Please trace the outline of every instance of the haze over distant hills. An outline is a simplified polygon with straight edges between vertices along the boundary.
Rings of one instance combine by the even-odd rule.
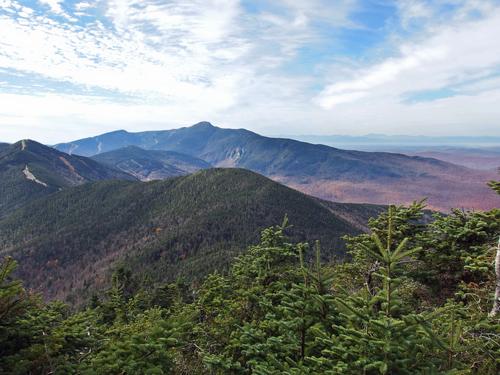
[[[475,169],[486,170],[495,170],[500,168],[500,137],[473,136],[443,137],[415,136],[392,136],[375,134],[363,136],[350,136],[338,135],[326,136],[312,135],[290,136],[290,138],[307,142],[345,149],[353,149],[362,151],[402,153],[412,156],[430,157]]]
[[[328,200],[346,202],[364,202],[382,204],[391,202],[405,203],[428,196],[431,208],[446,210],[453,207],[484,209],[499,206],[498,198],[486,185],[487,181],[496,177],[496,173],[474,170],[432,158],[412,157],[401,154],[382,152],[367,152],[343,150],[323,145],[317,145],[289,139],[264,137],[244,129],[221,129],[205,121],[193,126],[173,130],[133,133],[118,131],[55,146],[60,151],[90,156],[132,145],[151,150],[176,151],[201,159],[214,166],[244,168],[257,172],[302,191]]]
[[[498,147],[472,148],[442,147],[430,147],[418,149],[413,151],[410,150],[405,153],[411,155],[435,158],[449,162],[480,170],[486,170],[495,171],[500,168],[500,146]]]
[[[420,136],[398,135],[372,134],[359,136],[339,135],[293,135],[287,136],[290,138],[311,143],[328,145],[343,148],[351,146],[362,147],[371,150],[375,147],[397,147],[402,148],[442,146],[465,147],[489,147],[500,146],[500,137],[490,136]]]

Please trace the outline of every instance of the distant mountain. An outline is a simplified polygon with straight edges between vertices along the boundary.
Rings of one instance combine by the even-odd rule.
[[[135,146],[128,146],[117,150],[107,152],[93,156],[92,158],[97,161],[130,174],[143,181],[147,181],[160,179],[164,179],[169,177],[185,175],[203,169],[210,168],[210,164],[202,160],[189,155],[171,151],[149,150],[145,150]]]
[[[29,201],[55,192],[67,187],[79,185],[88,182],[109,179],[119,179],[134,180],[135,178],[125,173],[103,165],[89,158],[78,156],[72,156],[58,151],[52,148],[30,140],[24,140],[0,149],[0,217],[9,211],[21,206]]]
[[[93,156],[102,153],[115,150],[129,146],[136,146],[145,149],[154,149],[165,150],[162,148],[155,147],[153,146],[159,143],[158,138],[165,134],[165,131],[156,131],[136,133],[130,133],[124,130],[118,130],[98,136],[82,139],[74,142],[57,144],[54,147],[59,150],[71,154],[76,154],[86,156]]]
[[[5,149],[9,147],[10,145],[11,144],[5,143],[1,143],[0,141],[0,152]]]
[[[108,282],[112,268],[118,264],[125,264],[131,267],[137,275],[147,275],[157,281],[167,281],[182,276],[190,280],[198,279],[215,269],[223,269],[248,246],[258,241],[260,230],[271,225],[280,224],[286,213],[293,227],[288,231],[294,240],[307,241],[321,240],[324,256],[328,258],[344,252],[343,235],[358,233],[364,230],[368,218],[379,214],[384,207],[370,205],[336,204],[305,195],[252,172],[241,169],[208,169],[186,176],[151,182],[110,181],[87,184],[62,191],[28,205],[0,221],[0,255],[10,254],[20,261],[20,275],[28,286],[43,291],[46,297],[68,298],[79,303],[94,287],[101,288]]]
[[[316,145],[289,139],[264,137],[244,129],[223,129],[203,122],[193,126],[174,130],[131,133],[120,131],[56,146],[59,150],[89,155],[130,145],[134,145],[147,149],[175,151],[191,155],[218,167],[239,167],[255,171],[306,193],[329,200],[347,202],[366,202],[379,204],[396,203],[407,203],[427,196],[430,207],[443,210],[455,207],[486,209],[500,205],[500,199],[486,185],[486,181],[496,177],[494,172],[477,171],[435,159],[384,152],[366,152],[342,150],[323,145]]]
[[[494,170],[500,167],[500,137],[434,137],[370,135],[364,136],[292,136],[292,139],[346,149],[353,149],[362,151],[400,153],[412,156],[419,156],[429,158],[433,158],[474,169],[483,170]]]
[[[289,138],[312,143],[329,145],[334,147],[369,150],[380,150],[385,147],[388,152],[391,147],[400,148],[420,148],[424,146],[431,147],[441,146],[456,147],[485,147],[498,146],[500,143],[500,137],[490,136],[420,136],[398,135],[369,134],[359,136],[337,135],[290,135]]]

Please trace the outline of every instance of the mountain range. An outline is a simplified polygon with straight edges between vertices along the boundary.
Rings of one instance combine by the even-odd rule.
[[[394,203],[406,203],[427,197],[430,208],[446,211],[454,207],[472,209],[487,209],[500,205],[499,198],[486,186],[486,182],[496,177],[496,172],[476,170],[431,158],[384,152],[367,152],[338,149],[324,145],[307,143],[290,139],[265,137],[244,129],[222,129],[205,121],[193,126],[172,130],[131,133],[122,130],[55,146],[59,151],[87,156],[92,156],[130,146],[134,146],[149,150],[173,151],[192,156],[216,167],[235,167],[249,169],[311,195],[333,201],[381,204]],[[135,173],[127,168],[128,173]]]
[[[435,159],[392,153],[349,151],[287,139],[265,137],[243,129],[222,129],[205,122],[190,127],[173,130],[138,133],[120,131],[52,147],[29,140],[0,145],[0,255],[11,255],[21,263],[18,274],[29,287],[42,292],[47,299],[60,298],[79,306],[89,299],[91,292],[108,287],[112,271],[123,264],[158,283],[181,278],[194,282],[214,270],[224,270],[236,256],[258,240],[258,232],[268,226],[280,223],[287,214],[293,226],[288,232],[293,240],[306,242],[321,241],[325,259],[344,255],[345,247],[342,236],[366,232],[368,219],[378,215],[388,203],[405,203],[428,195],[433,208],[465,207],[485,208],[499,205],[498,198],[484,185],[487,180],[497,176]],[[303,192],[295,190],[275,181],[281,182]]]
[[[289,136],[293,139],[306,142],[325,145],[339,148],[373,152],[379,152],[402,153],[406,155],[433,158],[474,169],[494,171],[500,169],[500,137],[426,137],[371,135],[355,137],[351,136]]]
[[[61,298],[78,305],[87,299],[91,290],[101,289],[108,285],[111,273],[118,265],[126,265],[139,275],[146,275],[156,282],[172,281],[179,277],[192,281],[200,278],[214,270],[222,270],[249,245],[258,242],[259,231],[268,226],[278,224],[288,215],[291,225],[289,232],[292,240],[311,242],[321,240],[324,257],[328,259],[335,255],[343,256],[345,248],[341,237],[347,234],[356,234],[365,231],[367,220],[384,210],[382,206],[347,204],[327,202],[303,194],[248,170],[231,168],[203,170],[193,174],[159,181],[144,182],[117,180],[94,182],[62,190],[44,198],[33,201],[0,221],[0,255],[13,255],[20,263],[19,274],[27,286],[43,292],[47,299]]]
[[[291,135],[290,138],[312,143],[318,143],[340,147],[368,149],[379,148],[382,146],[407,148],[414,147],[418,148],[427,147],[487,147],[498,146],[500,143],[500,137],[495,136],[427,136],[394,135],[376,134],[369,134],[360,136],[340,135]]]

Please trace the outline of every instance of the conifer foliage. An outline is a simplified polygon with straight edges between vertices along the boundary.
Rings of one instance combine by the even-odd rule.
[[[497,280],[494,269],[497,239],[500,233],[500,209],[484,212],[453,211],[450,215],[428,215],[421,201],[409,207],[392,207],[369,223],[371,233],[347,238],[348,257],[322,264],[320,244],[293,243],[287,238],[288,222],[263,230],[259,244],[252,246],[236,260],[228,272],[210,274],[201,284],[188,286],[182,280],[169,284],[156,284],[126,268],[117,267],[108,292],[94,294],[85,309],[76,311],[60,302],[43,303],[37,295],[24,290],[21,283],[12,277],[16,264],[11,258],[4,259],[0,267],[0,374],[358,374],[497,374],[500,369],[500,322],[498,316],[490,313]]]

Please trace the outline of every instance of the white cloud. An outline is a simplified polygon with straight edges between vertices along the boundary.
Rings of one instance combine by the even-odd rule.
[[[302,47],[321,43],[325,41],[320,28],[328,25],[334,30],[359,28],[357,24],[350,19],[351,14],[359,8],[358,0],[311,0],[305,1],[283,0],[277,0],[272,3],[274,7],[278,7],[281,11],[276,13],[271,10],[262,11],[250,18],[253,26],[252,34],[261,41],[258,51],[263,55],[272,54],[273,58],[267,61],[272,66],[278,65],[293,58]],[[330,44],[332,42],[333,32],[328,36]],[[319,29],[316,25],[322,25]]]
[[[244,70],[228,66],[219,70],[226,62],[235,60],[245,53],[245,42],[222,43],[209,50],[209,44],[218,42],[226,36],[223,25],[218,21],[211,23],[212,14],[203,13],[200,17],[194,16],[190,23],[182,26],[182,35],[173,38],[170,31],[159,47],[151,45],[138,25],[138,15],[132,12],[130,18],[136,20],[130,31],[122,34],[113,32],[98,22],[83,27],[55,22],[51,19],[43,16],[29,19],[28,24],[17,19],[0,16],[0,29],[2,33],[0,59],[0,67],[32,73],[63,82],[147,97],[158,97],[172,101],[181,100],[206,100],[212,102],[217,108],[231,105],[232,100],[229,91],[234,88]],[[142,12],[140,17],[151,18],[151,12]],[[184,17],[179,16],[179,25]],[[206,31],[205,40],[200,40]],[[214,98],[220,99],[215,103]],[[159,17],[156,22],[161,23]]]
[[[357,0],[310,0],[306,1],[286,0],[278,0],[277,3],[281,3],[288,8],[294,18],[294,23],[297,25],[303,25],[310,22],[314,22],[323,21],[328,23],[337,27],[355,27],[357,26],[350,18],[351,13],[359,7]]]
[[[332,108],[337,105],[356,101],[368,95],[368,91],[355,91],[351,92],[341,92],[337,94],[333,95],[323,95],[316,99],[316,102],[322,107],[327,109]]]
[[[63,13],[62,7],[61,6],[62,0],[37,0],[41,3],[45,5],[49,6],[52,11],[52,12],[60,14]]]
[[[194,107],[209,104],[216,110],[221,110],[234,106],[245,90],[242,84],[262,79],[261,74],[275,68],[293,54],[293,49],[311,40],[312,35],[308,26],[300,21],[300,17],[315,17],[319,15],[322,2],[314,1],[308,6],[299,6],[295,3],[284,1],[284,6],[289,7],[291,12],[293,33],[288,38],[288,18],[280,25],[268,25],[261,30],[254,24],[261,21],[260,14],[251,18],[244,13],[238,0],[195,0],[188,2],[180,0],[167,2],[152,0],[143,1],[129,0],[109,0],[106,14],[114,25],[114,30],[97,21],[81,26],[57,21],[44,14],[24,20],[0,15],[0,28],[2,35],[0,42],[0,67],[36,75],[89,88],[110,90],[122,95],[131,95],[142,101],[153,100],[188,107]],[[336,20],[343,24],[347,18],[348,7],[336,10]],[[49,4],[54,12],[62,11],[59,1],[50,0]],[[91,4],[85,2],[76,4],[75,9],[87,9]],[[282,52],[285,48],[290,49],[285,57]],[[274,48],[275,43],[282,46],[282,50]]]
[[[366,72],[360,74],[360,77],[352,80],[339,82],[326,87],[317,99],[321,106],[327,109],[331,108],[337,104],[353,101],[364,97],[368,95],[370,90],[391,82],[395,80],[402,74],[413,69],[419,68],[425,64],[431,64],[437,61],[446,59],[447,53],[446,48],[422,48],[406,52],[404,56],[396,59],[391,59],[387,60],[382,63],[371,68]]]
[[[80,2],[75,4],[75,9],[79,11],[83,11],[91,8],[95,8],[97,5],[97,3],[92,3],[84,1]]]
[[[398,7],[400,15],[401,24],[406,28],[410,27],[415,21],[420,23],[424,20],[429,19],[434,16],[434,11],[432,7],[426,2],[421,0],[401,0],[396,3]]]
[[[113,21],[116,28],[122,32],[142,33],[147,38],[146,28],[155,28],[154,35],[169,44],[174,44],[180,47],[189,48],[191,44],[205,43],[212,44],[223,42],[235,33],[238,25],[236,21],[240,14],[239,2],[235,0],[211,0],[173,1],[169,2],[150,0],[146,1],[126,0],[109,0],[108,15]]]
[[[34,138],[42,142],[53,143],[57,141],[72,139],[113,130],[118,127],[130,130],[141,130],[144,124],[151,128],[175,126],[173,124],[190,124],[190,120],[197,116],[212,115],[210,106],[196,109],[196,115],[192,112],[186,111],[174,105],[158,105],[135,103],[119,103],[110,101],[103,97],[92,97],[77,95],[67,95],[49,94],[36,96],[13,94],[0,94],[3,109],[0,115],[0,131],[3,141],[9,141],[13,142],[21,138]]]
[[[354,29],[358,32],[377,32],[353,21],[352,13],[364,6],[364,2],[345,0],[277,1],[268,6],[268,2],[255,0],[256,8],[249,13],[239,0],[142,0],[110,0],[106,2],[82,1],[71,6],[56,0],[46,0],[44,7],[23,6],[13,0],[0,0],[0,140],[11,140],[27,136],[49,142],[86,136],[118,128],[133,130],[176,127],[206,120],[228,127],[245,127],[268,134],[287,133],[345,133],[358,134],[375,131],[392,133],[425,132],[431,133],[472,132],[469,128],[474,123],[474,132],[498,132],[499,111],[493,101],[500,99],[498,80],[493,77],[500,66],[500,44],[495,41],[500,32],[500,12],[491,2],[480,0],[445,0],[459,9],[444,20],[433,1],[406,0],[399,2],[399,22],[407,26],[422,23],[420,32],[401,43],[396,30],[382,43],[359,58],[340,55],[336,48],[341,47],[339,30]],[[458,96],[426,102],[403,101],[412,92],[443,89],[451,85]],[[328,44],[330,56],[320,61],[301,62],[303,48],[312,49]],[[100,15],[92,20],[86,12],[90,9]],[[86,15],[78,24],[60,18],[73,19]],[[332,60],[335,68],[327,68]]]
[[[327,86],[315,100],[327,110],[333,108],[338,102],[335,97],[345,98],[348,93],[352,101],[383,96],[390,96],[399,101],[406,93],[414,91],[433,90],[445,88],[451,85],[456,85],[500,68],[500,45],[493,36],[500,35],[500,10],[495,10],[487,18],[477,21],[471,21],[450,27],[433,28],[433,36],[429,36],[426,40],[413,44],[401,45],[400,50],[400,57],[387,59],[380,63],[354,71],[351,80],[336,82]],[[363,95],[353,95],[362,91]]]

